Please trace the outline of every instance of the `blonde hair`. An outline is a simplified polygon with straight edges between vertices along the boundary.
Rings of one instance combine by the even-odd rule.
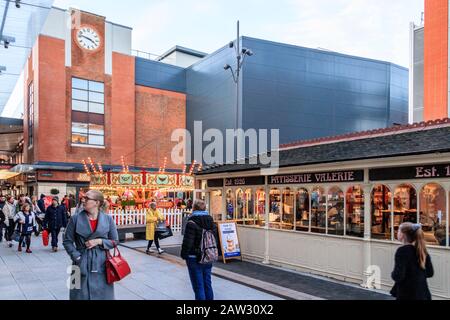
[[[91,190],[87,192],[91,195],[92,195],[92,199],[100,202],[99,209],[99,210],[104,211],[107,209],[106,203],[103,193],[97,190]]]
[[[420,267],[425,270],[426,268],[426,260],[428,255],[428,251],[427,251],[424,233],[422,229],[422,225],[418,224],[415,224],[408,222],[401,224],[399,228],[402,233],[406,238],[407,242],[414,244],[416,251],[417,256]]]

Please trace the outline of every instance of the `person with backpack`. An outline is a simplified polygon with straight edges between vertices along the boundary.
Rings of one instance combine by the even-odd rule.
[[[211,279],[213,263],[217,261],[218,257],[217,236],[217,228],[212,218],[206,210],[206,203],[202,200],[195,200],[193,207],[193,212],[187,223],[183,240],[182,247],[181,256],[186,262],[192,286],[196,300],[205,300],[209,301],[214,300],[214,296]]]
[[[426,280],[434,276],[434,271],[431,259],[427,250],[423,231],[421,225],[407,222],[400,225],[398,233],[398,238],[404,245],[397,250],[395,257],[395,267],[391,277],[395,281],[395,285],[391,291],[392,296],[399,300],[431,300],[432,297]]]

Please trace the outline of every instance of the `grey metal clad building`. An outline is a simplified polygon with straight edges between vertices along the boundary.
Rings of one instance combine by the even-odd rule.
[[[239,118],[243,129],[280,129],[280,137],[281,143],[386,127],[408,123],[409,74],[406,68],[387,62],[352,56],[323,50],[313,49],[241,36],[241,46],[252,50],[255,54],[246,60],[242,73],[240,98],[241,106]],[[140,84],[187,93],[187,129],[193,131],[194,121],[202,121],[204,130],[214,128],[222,130],[235,128],[236,87],[230,72],[224,70],[224,65],[229,64],[234,67],[236,63],[234,50],[226,46],[206,56],[185,69],[164,64],[159,62],[136,59],[136,82]]]

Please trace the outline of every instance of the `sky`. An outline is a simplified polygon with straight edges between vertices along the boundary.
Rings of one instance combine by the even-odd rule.
[[[73,7],[107,17],[108,21],[128,26],[133,28],[133,49],[160,55],[174,46],[179,45],[208,53],[212,53],[236,38],[236,21],[240,19],[241,35],[268,40],[313,48],[321,48],[337,52],[392,62],[405,67],[409,66],[409,22],[420,24],[425,0],[278,0],[274,1],[260,0],[97,0],[55,0],[54,6],[64,8]],[[23,111],[22,86],[17,86],[2,116],[20,118]]]
[[[241,35],[314,48],[322,48],[343,53],[388,61],[407,67],[409,63],[409,23],[413,21],[420,25],[424,0],[279,0],[275,1],[247,0],[112,0],[56,0],[54,5],[61,8],[75,7],[104,16],[110,21],[132,27],[133,31],[133,48],[159,55],[176,45],[180,45],[208,53],[212,53],[236,37],[236,20],[241,20]]]

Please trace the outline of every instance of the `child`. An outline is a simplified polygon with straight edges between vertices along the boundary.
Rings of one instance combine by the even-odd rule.
[[[421,225],[408,222],[400,225],[398,233],[398,240],[404,244],[398,249],[395,258],[395,267],[391,277],[395,282],[395,286],[390,293],[398,300],[431,300],[431,294],[427,283],[427,279],[433,277],[434,273],[432,262],[427,250],[423,231]]]
[[[31,242],[31,236],[37,226],[36,221],[35,215],[31,212],[31,208],[30,204],[26,203],[22,206],[22,211],[17,214],[18,227],[20,234],[18,249],[19,252],[22,252],[22,244],[25,239],[26,247],[27,247],[26,252],[30,254],[33,252],[30,250]]]

